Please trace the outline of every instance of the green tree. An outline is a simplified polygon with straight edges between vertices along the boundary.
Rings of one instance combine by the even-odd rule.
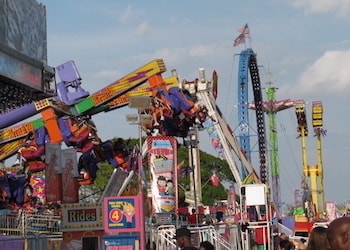
[[[227,162],[200,150],[200,162],[202,190],[202,203],[205,205],[214,205],[215,200],[223,199],[227,199],[227,191],[225,187],[222,183],[233,184],[234,179]],[[178,162],[184,161],[184,166],[185,168],[190,165],[189,162],[189,155],[188,148],[180,144],[178,148]],[[190,188],[190,174],[192,173],[187,173],[187,175],[180,177],[178,181],[180,186],[185,187],[188,191]],[[221,183],[217,187],[212,185],[210,178],[215,172],[219,178]],[[180,187],[179,192],[179,206],[185,206],[188,205],[184,203],[184,192]]]

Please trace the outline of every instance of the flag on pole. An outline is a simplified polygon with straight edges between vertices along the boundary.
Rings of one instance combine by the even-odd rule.
[[[182,162],[177,165],[177,172],[179,173],[183,167],[184,165],[184,159]]]
[[[177,168],[176,166],[178,176],[181,177],[185,176],[187,170],[185,169],[187,168],[183,168],[184,166],[184,159],[182,162],[177,165]]]
[[[245,38],[249,38],[250,36],[250,31],[248,25],[249,24],[246,24],[241,28],[237,30],[241,35],[243,33],[244,34]]]
[[[244,33],[241,33],[234,41],[233,46],[235,47],[239,45],[240,44],[245,43],[245,37]]]
[[[220,181],[217,175],[215,173],[210,177],[210,181],[212,182],[212,185],[216,187],[219,186],[220,182]]]
[[[240,33],[240,34],[234,41],[234,42],[233,46],[235,47],[239,45],[240,44],[245,43],[245,38],[249,38],[250,36],[250,31],[248,25],[249,24],[246,24],[241,28],[236,31]]]

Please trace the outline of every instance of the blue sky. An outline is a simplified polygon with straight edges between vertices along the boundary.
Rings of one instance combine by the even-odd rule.
[[[198,76],[198,68],[205,67],[208,79],[214,69],[219,74],[219,94],[217,102],[231,128],[236,129],[238,117],[235,106],[237,102],[238,54],[245,48],[244,44],[233,48],[233,40],[240,34],[236,31],[247,22],[250,29],[252,49],[257,53],[258,63],[263,66],[260,71],[261,80],[265,82],[268,69],[272,74],[273,86],[279,88],[275,99],[304,99],[308,103],[306,107],[310,134],[307,142],[310,165],[316,165],[316,142],[312,132],[311,107],[312,101],[321,100],[324,107],[324,126],[328,134],[322,139],[323,153],[324,177],[326,200],[341,203],[350,198],[349,190],[350,135],[350,120],[347,108],[350,97],[350,36],[348,31],[350,26],[350,2],[346,0],[261,0],[239,1],[226,0],[210,1],[191,0],[187,1],[141,1],[83,0],[67,1],[41,0],[47,9],[48,65],[56,66],[70,60],[74,60],[83,80],[83,87],[92,93],[156,58],[163,58],[168,70],[163,76],[168,78],[171,69],[176,69],[181,79],[192,80]],[[278,114],[280,175],[282,191],[282,200],[290,203],[294,199],[293,190],[300,187],[302,171],[300,142],[297,138],[295,109],[288,109]],[[117,136],[126,137],[137,137],[137,129],[126,122],[125,115],[136,111],[126,108],[98,115],[93,118],[98,127],[100,136],[104,140]],[[215,155],[205,134],[200,134],[200,148]],[[253,134],[256,126],[251,123],[251,133]]]

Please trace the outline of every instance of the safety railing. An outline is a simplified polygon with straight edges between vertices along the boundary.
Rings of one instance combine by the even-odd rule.
[[[176,241],[173,239],[175,234],[176,229],[174,225],[168,225],[159,225],[158,227],[154,228],[151,230],[150,241],[151,249],[160,250],[177,250]]]
[[[4,235],[13,236],[21,236],[25,237],[30,234],[35,234],[37,233],[49,235],[61,235],[62,233],[60,229],[61,220],[60,216],[53,215],[25,213],[21,211],[19,211],[16,213],[13,212],[6,214],[0,216],[0,234]]]
[[[236,236],[239,235],[236,228],[227,228],[230,235],[230,239],[232,238],[234,242],[230,242],[223,236],[218,232],[218,228],[214,227],[213,225],[205,226],[200,225],[198,226],[191,226],[187,228],[191,231],[191,241],[194,246],[199,246],[200,242],[207,241],[211,242],[215,247],[215,249],[222,250],[241,250],[240,243],[236,240]],[[160,225],[152,230],[151,235],[151,248],[158,250],[173,250],[178,249],[174,238],[176,229],[174,225]]]
[[[215,247],[215,249],[224,250],[237,249],[232,245],[224,238],[218,230],[222,230],[218,227],[213,226],[215,225],[206,225],[204,226],[189,227],[187,228],[191,231],[193,240],[193,244],[199,246],[200,242],[207,241],[211,242]],[[223,226],[227,226],[225,225],[223,224]]]

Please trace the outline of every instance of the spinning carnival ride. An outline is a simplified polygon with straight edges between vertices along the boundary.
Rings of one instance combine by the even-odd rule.
[[[186,137],[190,127],[218,120],[222,127],[214,129],[217,139],[221,140],[225,153],[225,157],[228,161],[236,181],[240,183],[245,180],[241,177],[248,173],[255,182],[259,179],[250,164],[248,158],[244,157],[236,139],[230,130],[226,130],[228,126],[221,116],[221,112],[215,104],[208,96],[209,87],[205,79],[197,83],[197,92],[191,93],[184,91],[190,84],[184,85],[182,90],[179,86],[176,75],[164,80],[161,75],[166,69],[161,59],[155,60],[91,95],[81,87],[81,78],[73,61],[57,66],[56,70],[61,80],[57,85],[57,97],[48,98],[21,106],[13,111],[2,115],[0,121],[0,136],[1,140],[0,151],[0,160],[5,160],[20,152],[21,162],[31,173],[45,170],[47,163],[44,158],[46,144],[54,144],[64,142],[66,146],[76,149],[81,155],[79,159],[79,171],[85,173],[80,179],[79,185],[92,183],[96,177],[99,162],[106,160],[116,168],[125,163],[123,153],[118,159],[118,145],[110,141],[102,142],[97,135],[97,130],[91,118],[95,114],[102,112],[108,112],[127,105],[131,96],[151,96],[151,106],[142,112],[151,114],[153,121],[149,124],[143,124],[143,128],[151,135],[156,129],[162,135]],[[242,61],[249,67],[253,83],[254,97],[259,131],[260,159],[261,165],[260,172],[262,183],[266,182],[266,166],[264,124],[260,83],[256,58],[252,50],[248,50],[243,53]],[[242,172],[237,169],[231,149],[242,163]],[[42,118],[20,124],[15,124],[40,113]],[[150,86],[142,86],[145,82]]]
[[[81,79],[72,60],[57,67],[56,70],[62,81],[57,84],[57,97],[48,98],[24,105],[10,112],[1,115],[0,124],[1,131],[0,160],[3,161],[20,152],[20,165],[22,172],[33,174],[45,170],[48,162],[45,158],[45,145],[50,144],[59,144],[63,141],[67,147],[73,148],[80,153],[78,168],[85,172],[80,178],[79,185],[92,183],[96,177],[96,173],[98,168],[97,163],[107,161],[115,167],[126,167],[127,163],[123,160],[127,155],[119,154],[117,144],[110,141],[102,142],[97,135],[97,129],[91,119],[94,114],[101,112],[107,112],[127,105],[132,95],[157,96],[159,103],[163,101],[164,105],[161,117],[153,114],[155,121],[146,129],[153,130],[160,120],[163,124],[161,132],[168,135],[186,135],[186,131],[195,121],[199,122],[203,118],[202,107],[194,106],[195,102],[185,95],[178,87],[178,79],[173,76],[164,80],[161,75],[166,69],[162,60],[158,59],[151,62],[91,95],[81,87]],[[16,123],[40,113],[41,118],[17,125]],[[4,178],[3,186],[8,192],[8,197],[12,201],[10,186]],[[15,179],[24,178],[21,182],[26,183],[25,179],[30,176],[22,175]],[[161,109],[151,106],[145,112],[155,109],[159,111]],[[176,123],[171,123],[172,126],[167,126],[170,120],[176,120]],[[23,204],[23,199],[19,198],[16,203]],[[50,176],[46,176],[46,181],[49,182]],[[140,86],[146,82],[149,86]],[[166,94],[169,99],[163,99]]]
[[[103,196],[117,195],[130,177],[129,173],[137,170],[140,166],[135,159],[136,155],[131,155],[121,145],[109,140],[102,142],[98,136],[97,129],[92,121],[93,115],[102,112],[107,112],[128,105],[131,96],[151,96],[150,107],[139,111],[152,117],[152,123],[140,124],[150,137],[154,132],[158,131],[159,135],[181,137],[188,136],[189,129],[194,126],[202,126],[207,130],[211,139],[221,144],[222,153],[227,161],[239,188],[246,189],[247,180],[242,178],[244,171],[250,179],[249,183],[261,183],[250,162],[245,156],[237,139],[228,126],[215,102],[215,91],[212,91],[215,84],[215,73],[213,77],[213,82],[206,81],[204,69],[200,69],[199,78],[191,82],[184,82],[180,85],[176,76],[163,79],[161,75],[166,69],[162,60],[158,59],[147,64],[97,92],[91,95],[82,88],[80,76],[75,67],[74,62],[70,61],[57,67],[56,70],[61,80],[57,85],[57,97],[48,98],[25,105],[1,116],[0,131],[1,144],[0,149],[0,159],[5,160],[14,155],[19,154],[22,173],[31,175],[16,176],[17,180],[23,177],[24,182],[38,174],[44,173],[46,182],[50,182],[52,177],[49,173],[47,153],[50,145],[60,145],[63,141],[67,147],[80,153],[78,164],[78,176],[69,176],[78,181],[78,185],[92,184],[96,176],[99,162],[106,161],[116,167],[106,188]],[[254,87],[256,104],[262,105],[261,91],[255,54],[249,51],[249,65]],[[262,106],[256,114],[261,123],[259,131],[264,131]],[[59,195],[55,197],[49,193],[45,193],[46,202],[53,202],[63,197]],[[261,160],[262,167],[260,173],[266,182],[266,164],[264,156]],[[264,133],[258,138],[261,143],[261,154],[265,155]],[[37,114],[42,115],[37,120],[16,124]],[[11,202],[15,202],[19,205],[23,204],[23,199],[14,200],[10,195],[14,192],[9,191]],[[77,186],[73,183],[68,190],[72,193],[77,193]],[[78,198],[67,200],[62,199],[64,203],[78,202]],[[244,166],[240,170],[236,163],[238,161]],[[268,226],[268,221],[263,221],[264,227]],[[243,210],[248,209],[249,205],[244,205]]]

